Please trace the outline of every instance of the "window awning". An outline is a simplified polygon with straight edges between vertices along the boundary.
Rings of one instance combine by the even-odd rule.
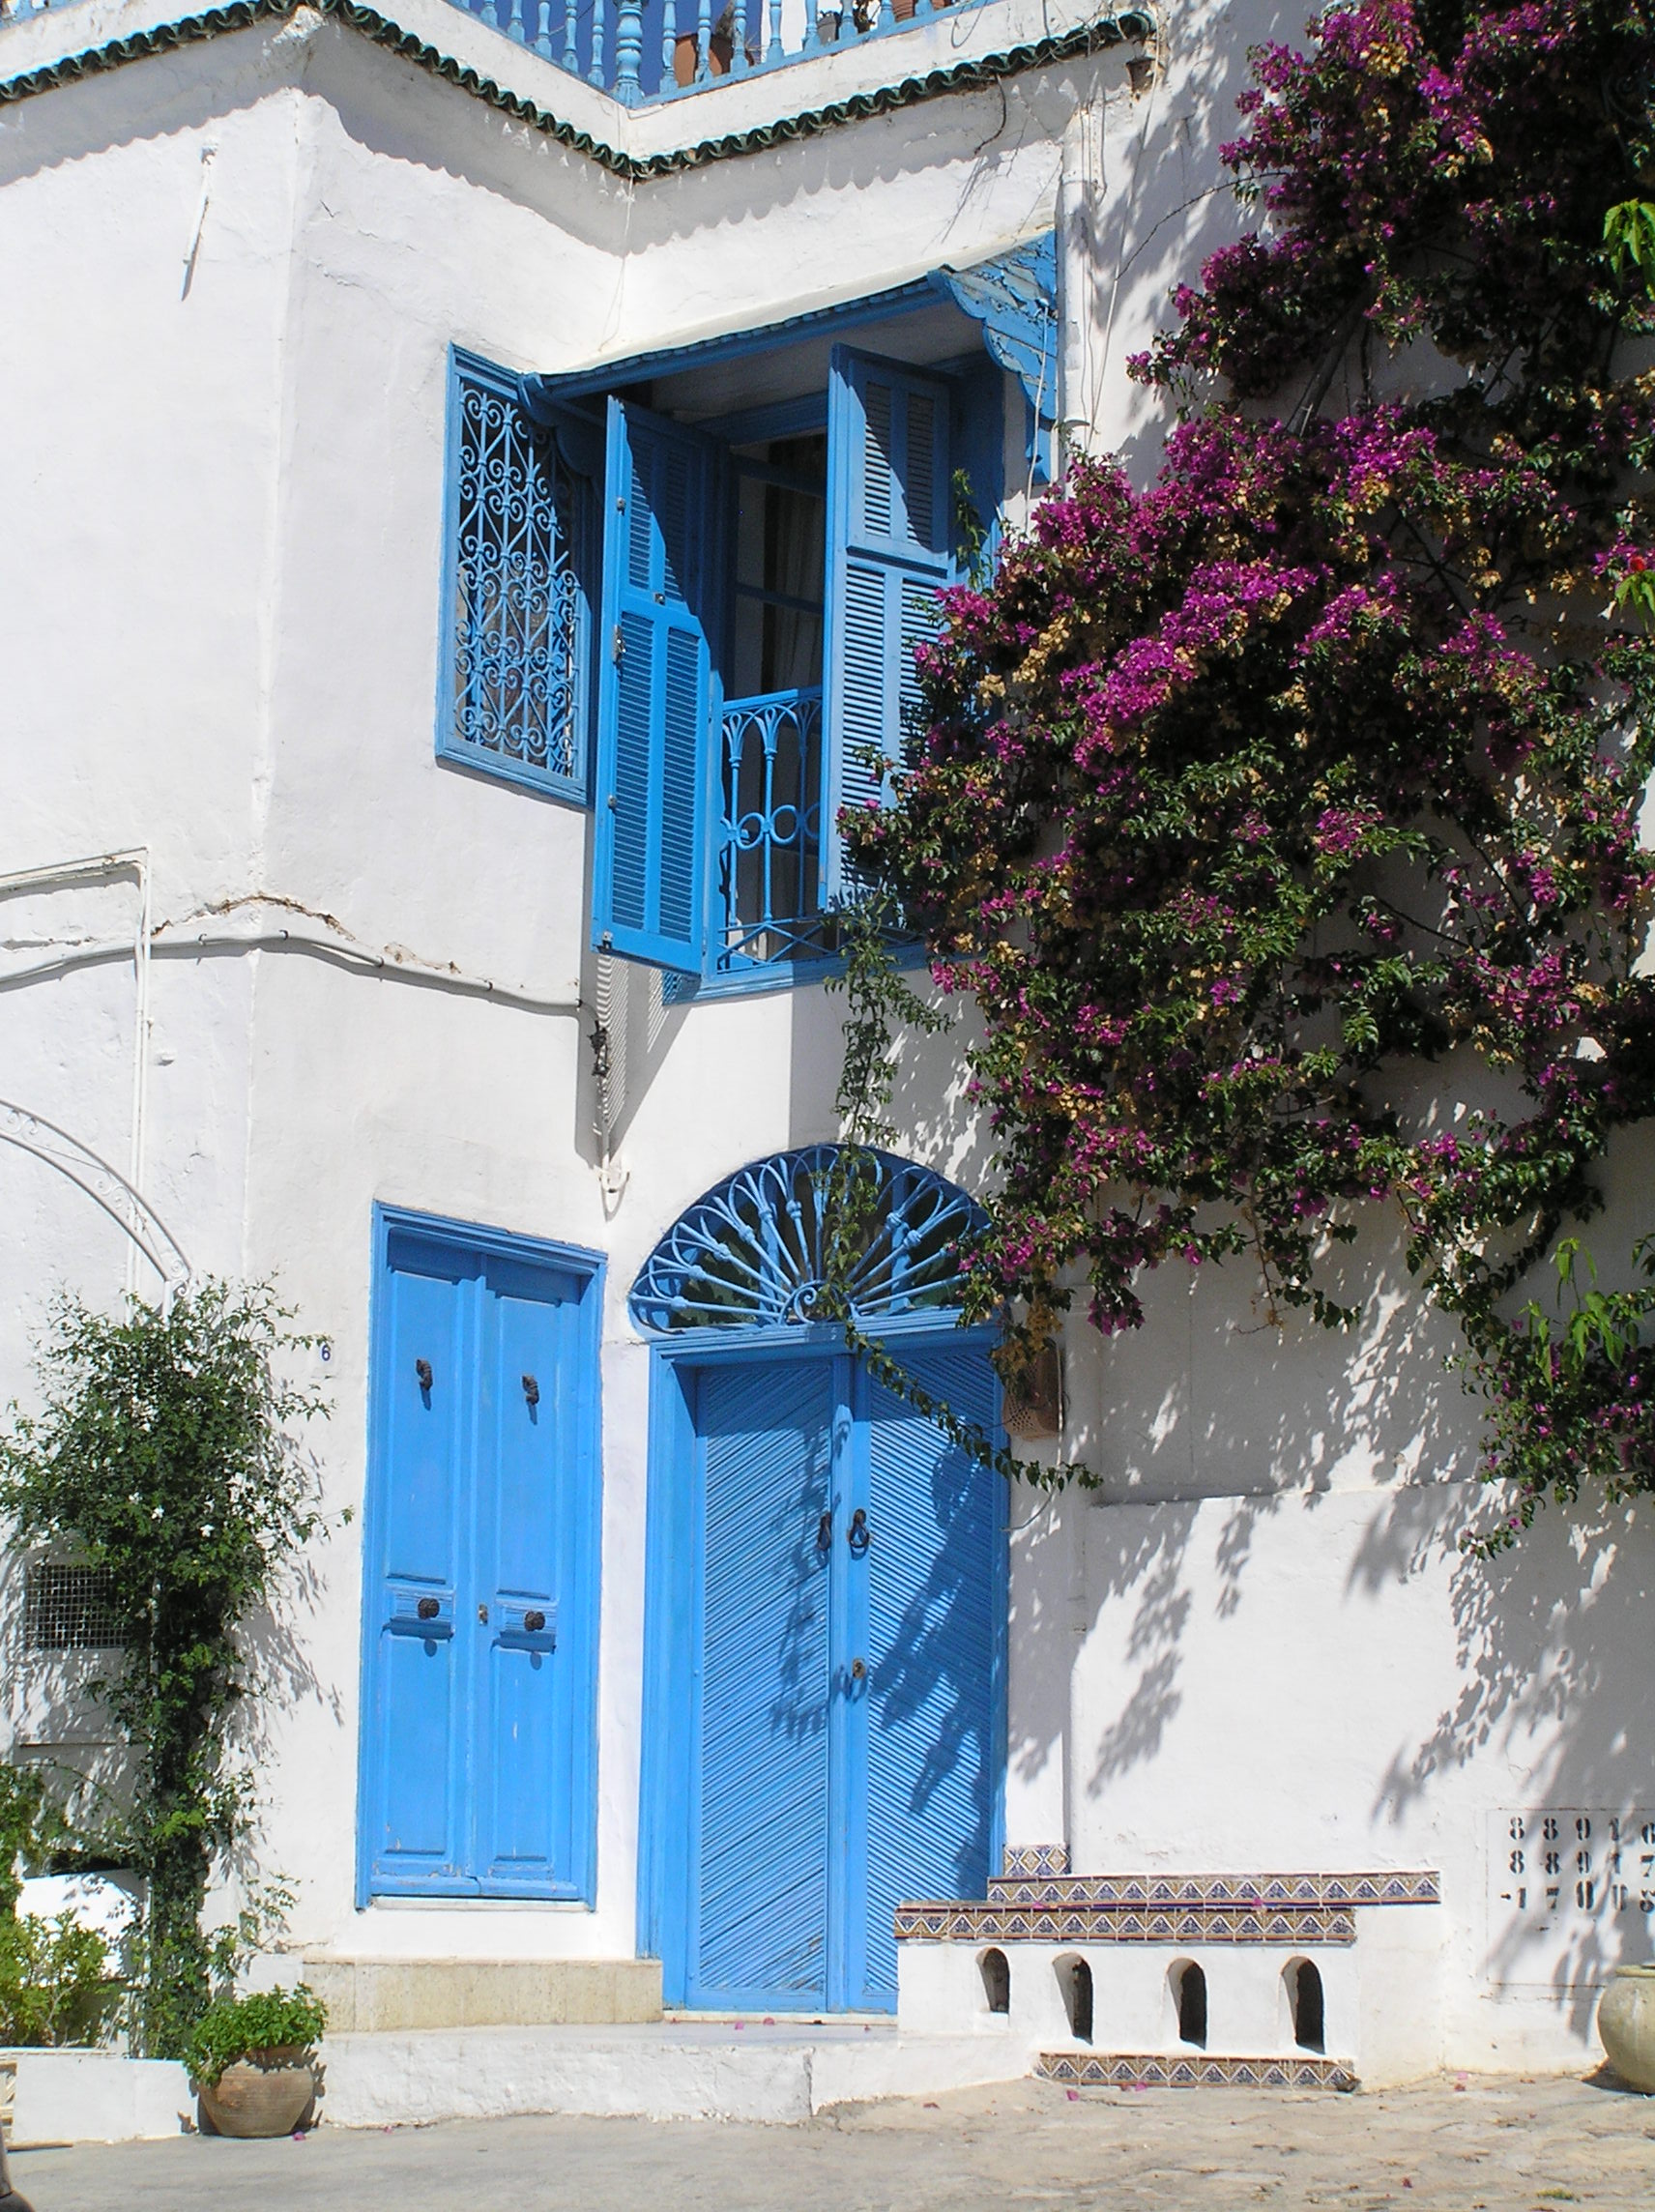
[[[887,322],[945,303],[978,324],[989,355],[1021,383],[1028,404],[1029,452],[1038,477],[1047,477],[1051,436],[1057,414],[1056,234],[1049,230],[1002,254],[966,267],[943,266],[908,283],[746,330],[641,353],[569,371],[523,376],[521,397],[529,413],[547,419],[557,403],[618,391],[823,337],[839,338],[861,327]]]

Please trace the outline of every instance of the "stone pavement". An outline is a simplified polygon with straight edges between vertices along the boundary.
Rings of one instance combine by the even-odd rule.
[[[515,2212],[949,2212],[977,2207],[1060,2207],[1078,2212],[1229,2212],[1238,2207],[1343,2206],[1354,2212],[1548,2212],[1567,2203],[1612,2212],[1655,2207],[1655,2102],[1584,2081],[1468,2076],[1371,2095],[1229,2091],[1067,2091],[1040,2081],[834,2110],[796,2126],[559,2117],[504,2119],[379,2132],[319,2131],[305,2139],[253,2145],[206,2139],[15,2153],[13,2180],[40,2212],[415,2212],[423,2207],[508,2206]]]

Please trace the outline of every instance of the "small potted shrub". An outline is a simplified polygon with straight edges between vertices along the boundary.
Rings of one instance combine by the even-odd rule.
[[[190,2034],[186,2056],[206,2125],[221,2136],[246,2139],[268,2138],[291,2133],[305,2117],[316,2094],[315,2048],[326,2028],[326,2006],[302,1983],[290,1991],[277,1989],[242,1997],[222,1996],[211,2003]]]

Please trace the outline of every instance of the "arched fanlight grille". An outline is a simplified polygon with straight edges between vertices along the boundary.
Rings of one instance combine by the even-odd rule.
[[[653,1334],[708,1326],[752,1326],[809,1322],[825,1280],[828,1231],[826,1215],[838,1147],[819,1144],[749,1164],[690,1206],[656,1245],[633,1286],[629,1310],[638,1328]],[[960,1241],[983,1225],[982,1211],[959,1188],[928,1169],[883,1151],[869,1150],[878,1188],[847,1272],[853,1314],[859,1323],[918,1311],[953,1308],[960,1302]]]

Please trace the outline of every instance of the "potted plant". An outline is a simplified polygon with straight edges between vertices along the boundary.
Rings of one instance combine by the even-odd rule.
[[[326,2008],[306,1985],[290,1990],[276,1989],[239,1998],[224,1995],[211,2002],[191,2032],[186,2055],[206,2126],[222,2136],[245,2139],[269,2138],[290,2133],[305,2119],[316,2093],[315,2048],[326,2028]]]

